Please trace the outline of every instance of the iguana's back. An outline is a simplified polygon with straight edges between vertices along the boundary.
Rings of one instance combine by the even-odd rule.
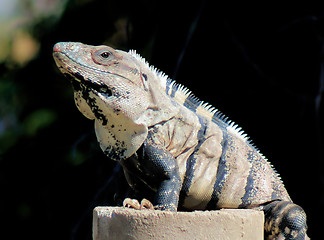
[[[160,142],[176,159],[182,181],[182,186],[179,205],[189,209],[242,208],[253,208],[274,200],[284,200],[291,201],[289,196],[280,178],[265,158],[248,140],[241,130],[233,123],[229,122],[216,110],[212,110],[192,96],[187,90],[167,80],[165,89],[167,94],[179,109],[176,116],[170,120],[151,127],[156,142]],[[182,98],[185,104],[181,103]]]

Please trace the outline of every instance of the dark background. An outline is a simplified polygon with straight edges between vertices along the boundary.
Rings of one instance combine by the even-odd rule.
[[[280,174],[294,202],[302,206],[308,215],[309,235],[313,240],[323,236],[321,221],[324,212],[323,133],[324,45],[324,7],[318,4],[270,5],[222,4],[211,1],[149,1],[67,0],[63,13],[55,17],[50,15],[35,19],[25,26],[27,32],[40,46],[33,58],[21,64],[16,63],[10,55],[0,63],[0,213],[4,221],[2,234],[10,234],[10,239],[91,239],[92,208],[99,205],[114,205],[113,197],[116,190],[116,182],[122,181],[116,163],[106,158],[97,145],[92,122],[80,114],[74,104],[72,89],[68,81],[58,72],[52,57],[52,46],[59,41],[78,41],[92,45],[105,44],[124,50],[135,49],[153,65],[193,91],[196,96],[216,107],[241,126],[260,150],[271,162]]]

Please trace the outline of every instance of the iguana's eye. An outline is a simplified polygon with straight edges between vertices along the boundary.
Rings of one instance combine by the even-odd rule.
[[[109,48],[110,47],[102,47],[102,48],[92,53],[92,58],[94,61],[96,63],[100,65],[107,66],[108,66],[115,63],[114,62],[118,60],[118,55],[114,50]]]
[[[100,57],[107,58],[111,55],[110,54],[109,52],[104,52],[100,54],[102,56]]]

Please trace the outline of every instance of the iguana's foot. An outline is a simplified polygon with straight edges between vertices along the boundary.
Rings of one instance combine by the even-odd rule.
[[[123,205],[124,207],[133,208],[139,210],[147,209],[154,210],[154,206],[153,205],[149,200],[145,199],[142,200],[140,204],[138,201],[139,200],[127,198],[123,201]]]

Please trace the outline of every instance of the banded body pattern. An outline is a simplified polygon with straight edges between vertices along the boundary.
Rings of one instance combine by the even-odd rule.
[[[242,130],[217,110],[200,101],[196,98],[184,87],[168,79],[165,83],[165,93],[174,101],[173,105],[178,105],[181,110],[181,119],[172,120],[162,126],[157,125],[153,127],[156,131],[159,139],[163,139],[168,151],[178,153],[173,155],[177,160],[181,176],[183,180],[179,205],[189,209],[206,209],[233,208],[250,208],[262,205],[264,203],[278,199],[291,201],[289,196],[285,189],[279,176],[270,165],[267,160],[250,142]],[[169,143],[164,136],[172,136]],[[179,154],[182,150],[186,155]],[[186,134],[182,133],[183,129]],[[182,126],[178,126],[181,122]]]

